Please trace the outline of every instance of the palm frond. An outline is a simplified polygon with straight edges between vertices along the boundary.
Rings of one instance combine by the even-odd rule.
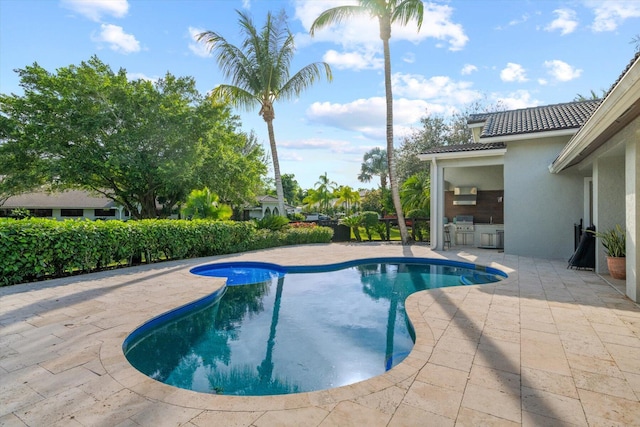
[[[410,21],[415,20],[417,23],[417,29],[420,29],[423,21],[424,9],[423,0],[404,0],[394,6],[391,18],[391,22],[398,22],[404,26]]]
[[[335,24],[339,24],[355,16],[365,14],[369,14],[369,10],[365,7],[360,5],[347,5],[345,6],[341,6],[328,9],[321,13],[314,21],[311,26],[309,31],[311,36],[314,36],[315,32],[320,29]]]
[[[250,92],[240,87],[231,85],[222,84],[213,89],[210,96],[217,101],[222,101],[226,103],[229,103],[239,108],[249,111],[261,104],[260,100]]]
[[[304,67],[291,77],[280,89],[277,94],[277,98],[282,99],[291,99],[298,95],[322,77],[322,72],[324,67],[324,73],[326,76],[328,82],[332,81],[332,75],[330,67],[327,63],[321,62],[317,62],[308,65]]]

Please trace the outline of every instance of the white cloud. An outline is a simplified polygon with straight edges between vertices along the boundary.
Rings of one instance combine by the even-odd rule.
[[[325,102],[315,102],[307,109],[306,114],[309,121],[336,128],[360,133],[367,138],[377,140],[384,140],[386,133],[385,125],[386,121],[386,103],[384,97],[374,97],[366,99],[360,99],[344,104]],[[430,104],[422,100],[410,100],[402,98],[394,100],[394,129],[396,136],[399,136],[412,125],[417,123],[426,111],[443,112],[442,106]]]
[[[101,30],[99,34],[92,36],[92,40],[96,42],[108,44],[110,49],[121,53],[127,54],[140,51],[140,44],[133,35],[125,33],[122,27],[111,24],[101,24]]]
[[[250,0],[242,0],[242,8],[248,10],[250,9],[251,5],[251,4]]]
[[[520,17],[512,20],[508,22],[509,23],[505,26],[500,25],[495,28],[498,30],[503,30],[507,28],[507,27],[511,27],[519,25],[524,23],[528,21],[530,17],[528,14],[525,14]]]
[[[495,105],[496,104],[502,107],[506,110],[526,108],[530,107],[534,107],[540,105],[540,101],[538,100],[532,99],[531,95],[528,91],[524,90],[518,90],[518,91],[510,93],[506,96],[502,96],[497,94],[493,94],[492,97],[495,101]]]
[[[303,139],[292,141],[279,142],[277,146],[290,150],[310,150],[314,151],[319,150],[328,150],[333,153],[340,154],[349,154],[362,151],[360,149],[353,146],[351,142],[343,140],[326,139],[316,138],[311,138],[307,139]]]
[[[525,69],[520,64],[512,63],[508,63],[506,67],[500,73],[500,77],[502,81],[509,82],[525,82],[527,81]]]
[[[127,0],[62,0],[61,2],[62,6],[82,15],[94,21],[100,22],[102,15],[109,15],[118,18],[124,17],[128,11],[129,5]]]
[[[159,77],[150,77],[146,75],[143,73],[135,73],[127,72],[127,78],[129,81],[140,80],[144,80],[152,82],[152,83],[156,83],[159,79]]]
[[[560,60],[553,60],[549,61],[545,61],[544,64],[548,71],[547,71],[555,80],[563,82],[569,81],[577,78],[581,75],[583,70],[574,68],[574,67]]]
[[[197,39],[197,35],[205,31],[205,30],[198,28],[192,27],[188,27],[189,36],[191,40],[188,46],[189,50],[197,56],[202,57],[207,57],[211,56],[209,49],[206,44],[198,41]]]
[[[453,51],[462,49],[466,44],[468,40],[462,25],[452,22],[453,7],[431,3],[426,3],[424,11],[423,22],[419,32],[414,22],[403,26],[395,23],[392,28],[392,40],[406,40],[417,43],[429,38],[447,42],[449,49]],[[336,24],[316,32],[313,40],[332,42],[340,45],[345,49],[353,50],[354,46],[366,45],[368,50],[372,49],[381,50],[381,44],[377,19],[364,15],[355,17],[340,24]],[[301,22],[305,30],[308,31],[312,23],[323,11],[336,6],[336,2],[332,0],[300,0],[295,3],[295,18]],[[311,42],[303,37],[296,37],[297,44]],[[352,1],[343,4],[353,4],[357,3]]]
[[[571,34],[576,29],[578,25],[578,21],[576,19],[576,12],[570,9],[557,9],[552,12],[558,16],[551,23],[545,27],[545,30],[548,31],[560,30],[561,35]]]
[[[392,83],[394,94],[402,96],[427,100],[440,104],[447,105],[461,105],[468,104],[481,98],[482,96],[479,92],[471,89],[472,83],[463,81],[457,82],[446,76],[435,76],[428,79],[421,75],[396,73],[392,75]]]
[[[547,80],[543,78],[539,78],[538,80],[538,84],[542,86],[544,86],[548,84],[548,81]]]
[[[591,0],[586,2],[586,6],[592,9],[595,16],[594,21],[591,27],[595,32],[614,31],[627,19],[640,17],[640,2],[627,0],[608,0],[604,2]]]
[[[469,75],[473,72],[477,71],[478,69],[475,65],[469,64],[465,64],[461,71],[461,74],[464,75]]]
[[[338,69],[350,69],[359,71],[366,69],[380,69],[384,68],[384,63],[383,58],[375,56],[375,52],[371,51],[367,52],[349,52],[341,53],[334,50],[328,50],[323,57],[323,61],[324,61]]]
[[[412,64],[415,62],[415,54],[411,52],[407,52],[403,57],[402,60],[407,63]]]

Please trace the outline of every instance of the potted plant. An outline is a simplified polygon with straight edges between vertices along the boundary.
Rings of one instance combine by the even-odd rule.
[[[626,279],[626,237],[624,229],[618,224],[615,227],[605,232],[588,231],[594,234],[595,237],[600,239],[605,251],[607,258],[607,264],[611,277],[617,279]]]

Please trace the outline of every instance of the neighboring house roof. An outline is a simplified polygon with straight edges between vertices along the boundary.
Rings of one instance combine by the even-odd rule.
[[[270,195],[262,195],[264,196],[259,196],[257,197],[257,201],[260,203],[278,203],[278,202],[277,198]]]
[[[85,191],[79,190],[68,190],[68,191],[53,193],[47,193],[41,192],[27,193],[10,197],[3,203],[0,207],[6,209],[16,208],[39,209],[78,208],[110,209],[116,206],[115,202],[103,196],[93,195]]]
[[[508,136],[531,133],[579,128],[587,120],[600,104],[602,100],[589,100],[520,109],[490,113],[474,114],[470,115],[468,122],[470,124],[484,123],[480,138]]]
[[[501,142],[494,142],[490,143],[474,143],[454,145],[435,147],[428,150],[422,152],[421,154],[436,154],[447,153],[466,152],[487,150],[498,149],[502,149],[507,148],[505,144]]]
[[[264,195],[260,196],[256,197],[257,206],[249,206],[244,209],[259,209],[262,204],[265,203],[271,203],[275,204],[279,203],[277,198],[270,195]],[[290,205],[285,202],[285,208],[293,209],[295,207],[291,205]]]

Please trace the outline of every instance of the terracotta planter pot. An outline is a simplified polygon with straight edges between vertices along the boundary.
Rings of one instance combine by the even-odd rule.
[[[626,257],[607,257],[607,264],[609,272],[612,278],[617,279],[626,279]]]

